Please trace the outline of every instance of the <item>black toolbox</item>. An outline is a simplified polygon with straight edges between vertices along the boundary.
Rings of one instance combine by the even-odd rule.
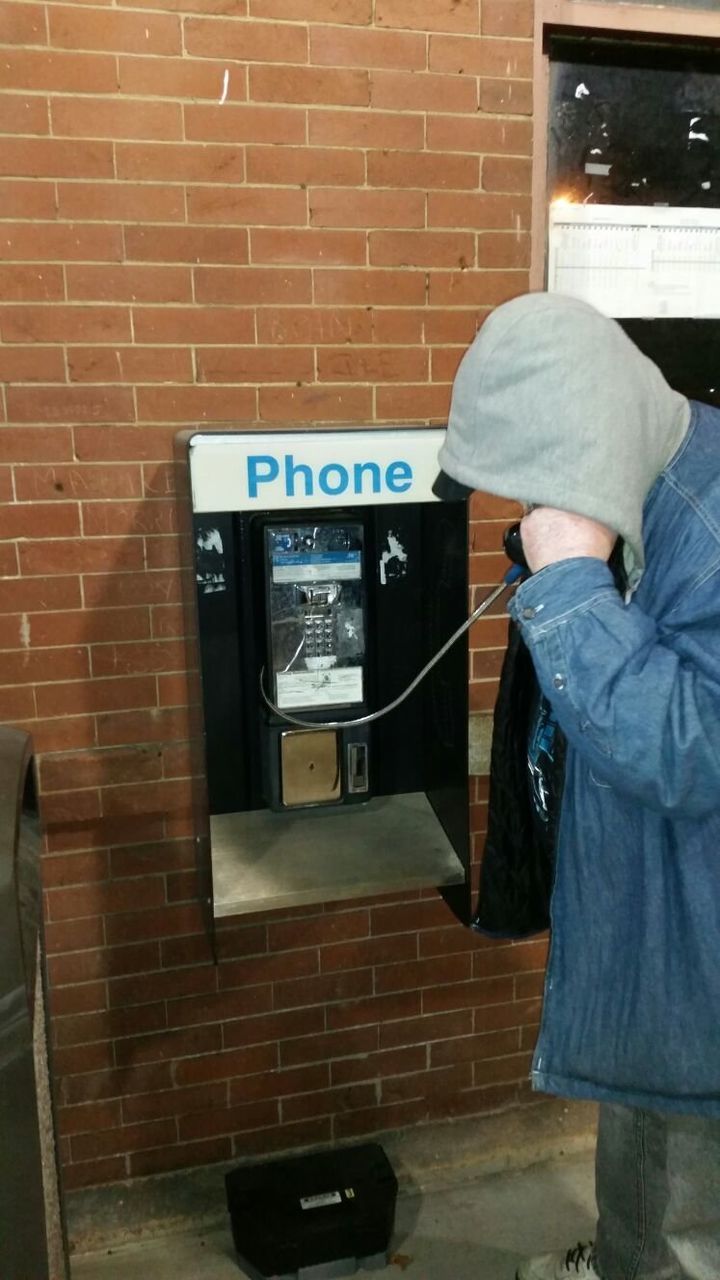
[[[387,1265],[397,1194],[397,1178],[380,1144],[365,1144],[239,1167],[225,1175],[226,1193],[239,1265],[254,1280],[264,1277],[297,1277],[301,1280],[324,1280],[354,1274],[359,1268],[378,1269]]]

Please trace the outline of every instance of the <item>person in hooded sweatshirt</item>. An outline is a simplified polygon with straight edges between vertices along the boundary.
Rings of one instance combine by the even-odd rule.
[[[616,323],[580,300],[540,292],[515,299],[492,312],[465,355],[455,381],[447,434],[440,453],[441,483],[456,496],[478,489],[526,504],[521,537],[530,572],[508,606],[530,651],[538,680],[567,742],[551,907],[551,938],[541,1025],[532,1067],[533,1087],[539,1091],[600,1102],[596,1165],[598,1220],[595,1241],[523,1263],[516,1280],[562,1280],[598,1276],[606,1280],[717,1280],[720,1275],[720,411],[676,393]],[[621,587],[607,562],[619,537],[625,572]]]

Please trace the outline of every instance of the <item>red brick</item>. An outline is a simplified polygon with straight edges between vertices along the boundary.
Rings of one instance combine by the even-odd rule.
[[[529,194],[531,187],[531,163],[529,159],[523,159],[512,157],[500,157],[493,156],[484,158],[482,166],[482,183],[484,190],[515,193]]]
[[[0,198],[3,210],[9,219],[18,220],[28,219],[37,220],[51,220],[57,215],[54,183],[41,181],[0,180]],[[0,280],[6,278],[11,281],[16,271],[20,277],[24,269],[17,267],[0,267]],[[56,267],[31,271],[27,275],[31,279],[33,274],[38,281],[45,275],[62,269]],[[30,292],[29,297],[47,296],[43,293],[38,294]],[[7,298],[4,288],[1,297]]]
[[[344,969],[351,969],[372,966],[385,965],[396,962],[411,962],[417,959],[417,937],[411,934],[376,938],[364,938],[353,941],[320,947],[320,961],[322,973],[326,973]]]
[[[142,57],[132,58],[119,58],[119,86],[121,92],[128,95],[147,96],[189,100],[210,99],[218,103],[225,90],[225,74],[228,64],[221,62],[212,62],[186,57],[164,61]],[[229,74],[224,102],[236,102],[247,99],[247,77],[245,68],[236,65]],[[190,19],[185,23],[186,41],[189,23],[195,20]]]
[[[408,421],[435,423],[447,421],[450,399],[450,386],[431,386],[421,384],[417,386],[394,386],[378,387],[376,393],[376,421]]]
[[[165,1144],[170,1145],[175,1141],[176,1131],[174,1119],[168,1118],[145,1124],[127,1125],[117,1128],[72,1136],[71,1145],[73,1162],[83,1161],[120,1152],[128,1152]]]
[[[197,386],[192,388],[164,389],[141,388],[137,393],[137,406],[138,418],[142,421],[184,422],[193,425],[199,422],[232,422],[255,417],[255,392],[251,389],[202,387]]]
[[[385,1023],[398,1019],[417,1018],[421,1011],[421,995],[417,992],[404,992],[361,999],[357,999],[327,1009],[327,1029],[331,1031],[370,1024]]]
[[[64,296],[64,288],[62,267],[58,265],[8,265],[0,266],[0,295],[5,303],[16,301],[59,300]],[[4,314],[0,313],[0,324]],[[25,188],[24,182],[21,186]]]
[[[177,1030],[165,1030],[147,1035],[132,1036],[116,1043],[116,1056],[119,1067],[130,1068],[133,1072],[139,1067],[144,1070],[144,1064],[164,1063],[187,1057],[195,1059],[197,1055],[214,1055],[221,1050],[221,1028],[216,1025]]]
[[[278,1041],[282,1043],[289,1037],[303,1035],[319,1035],[324,1029],[325,1021],[322,1007],[306,1007],[304,1008],[244,1018],[223,1025],[223,1043],[226,1048],[230,1048]]]
[[[373,1107],[350,1113],[337,1115],[334,1119],[333,1131],[337,1139],[345,1139],[395,1129],[410,1127],[429,1119],[428,1105],[424,1097],[406,1102]]]
[[[180,383],[193,381],[193,368],[190,350],[149,347],[97,347],[93,348],[69,348],[67,361],[69,378],[73,382],[111,383],[115,382],[130,383],[165,382]]]
[[[519,37],[533,37],[533,0],[483,0],[481,11],[481,30],[484,35]]]
[[[89,674],[87,650],[81,647],[64,648],[59,647],[50,649],[20,649],[0,654],[0,682],[4,684],[43,683],[66,680],[80,680]]]
[[[73,52],[26,49],[18,50],[4,49],[0,55],[0,72],[5,89],[31,89],[35,91],[51,91],[76,95],[86,93],[112,93],[117,90],[118,80],[115,59],[110,56],[78,54]],[[25,7],[36,10],[36,17],[40,13],[34,5],[12,5],[15,11]]]
[[[397,270],[352,270],[316,269],[314,275],[316,304],[335,306],[370,305],[423,306],[425,301],[425,279],[421,273],[410,273]]]
[[[330,22],[340,24],[355,24],[366,25],[370,23],[372,18],[372,0],[251,0],[251,13],[257,18],[283,18],[305,22]]]
[[[98,645],[94,646],[92,652],[93,670],[94,676],[129,675],[179,669],[183,669],[185,664],[185,647],[182,641],[165,640],[142,643],[133,643]]]
[[[250,1130],[261,1130],[263,1139],[262,1146],[265,1150],[266,1129],[270,1126],[277,1124],[279,1116],[278,1102],[274,1100],[261,1102],[256,1101],[225,1108],[209,1114],[188,1115],[180,1118],[178,1128],[181,1140],[199,1138],[208,1134],[226,1133],[235,1135]],[[241,1145],[243,1153],[248,1149],[245,1139]]]
[[[35,95],[26,96],[16,93],[4,96],[0,102],[0,133],[15,135],[45,135],[49,133],[48,100]]]
[[[281,191],[256,187],[246,189],[210,187],[205,186],[188,188],[188,216],[193,222],[271,226],[304,226],[307,221],[307,198],[303,191],[290,189]]]
[[[63,1096],[68,1103],[77,1103],[97,1101],[141,1093],[146,1093],[152,1089],[165,1090],[171,1087],[172,1079],[169,1067],[164,1064],[153,1064],[127,1067],[121,1070],[103,1070],[85,1071],[80,1074],[72,1073],[63,1083]]]
[[[315,227],[399,227],[408,228],[425,226],[425,198],[422,192],[365,191],[320,188],[311,190],[309,196],[310,224]]]
[[[111,462],[148,460],[158,458],[166,460],[171,451],[175,430],[171,425],[152,427],[77,426],[74,431],[75,455],[80,462],[105,460]],[[180,388],[175,395],[188,394],[187,389]]]
[[[154,302],[184,303],[192,300],[191,274],[187,268],[171,266],[80,266],[67,268],[68,300]]]
[[[101,1130],[118,1126],[122,1122],[120,1101],[86,1102],[75,1106],[59,1106],[58,1111],[58,1132],[62,1135],[92,1132],[97,1129]]]
[[[361,1027],[349,1032],[340,1032],[317,1035],[307,1035],[294,1039],[284,1039],[280,1044],[281,1064],[285,1067],[314,1062],[331,1061],[337,1058],[345,1058],[349,1055],[367,1055],[378,1048],[378,1027]],[[349,1062],[354,1063],[358,1060],[353,1056]]]
[[[468,1009],[461,1009],[451,1012],[432,1015],[426,1015],[421,1018],[404,1018],[398,1021],[383,1022],[379,1029],[379,1042],[381,1048],[414,1045],[422,1047],[437,1040],[443,1040],[449,1037],[469,1035],[472,1030],[472,1011]]]
[[[45,929],[46,948],[49,955],[54,953],[77,952],[87,949],[96,949],[104,945],[104,926],[101,918],[91,918],[81,921],[47,923]]]
[[[235,18],[212,17],[212,18],[187,18],[184,25],[185,54],[244,63],[302,63],[307,61],[307,26],[289,23],[250,21],[240,22]],[[284,69],[279,75],[280,83],[284,82],[286,73]],[[282,102],[291,98],[281,98]]]
[[[478,235],[478,263],[480,267],[497,268],[529,268],[530,262],[531,245],[529,233],[491,232]]]
[[[146,1093],[124,1098],[122,1104],[123,1119],[126,1124],[153,1120],[168,1116],[179,1116],[223,1107],[226,1100],[226,1086],[222,1084],[206,1084],[197,1087],[177,1088],[163,1092]]]
[[[191,227],[173,227],[151,228],[141,226],[128,228],[125,233],[125,248],[127,261],[197,263],[246,263],[248,259],[247,231],[238,229]]]
[[[224,992],[214,996],[190,997],[168,1001],[168,1022],[170,1026],[188,1026],[201,1023],[222,1022],[226,1020],[269,1011],[272,1006],[272,986],[267,984],[249,986],[245,988]],[[188,907],[174,907],[166,910],[188,911]]]
[[[296,229],[292,230],[251,230],[250,238],[252,262],[306,262],[310,264],[348,266],[358,266],[365,263],[365,232]]]
[[[56,177],[113,178],[113,151],[111,142],[84,142],[59,139],[3,139],[0,143],[0,174],[11,176],[44,177]]]
[[[312,301],[312,281],[310,271],[299,269],[274,269],[255,267],[240,269],[218,267],[214,268],[198,268],[194,271],[196,299],[202,303],[236,303],[244,307],[254,304],[273,304],[289,305],[293,303],[308,304]]]
[[[130,749],[77,752],[65,756],[60,754],[45,758],[41,763],[41,775],[43,791],[65,790],[71,787],[98,787],[143,779],[160,778],[162,770],[162,762],[159,750],[154,747],[134,747]],[[148,891],[154,893],[156,887],[148,882]],[[108,891],[106,898],[109,903],[113,895]],[[137,892],[137,886],[133,886],[133,892]]]
[[[451,35],[430,37],[429,65],[432,70],[486,77],[503,77],[507,79],[532,79],[532,42],[512,39],[487,38],[476,40]]]
[[[296,185],[301,186],[316,184],[350,186],[362,186],[364,179],[364,158],[360,153],[347,150],[281,146],[248,146],[246,155],[247,181],[256,184]]]
[[[371,73],[371,100],[373,107],[380,109],[453,113],[476,112],[478,105],[477,83],[474,78],[440,74],[378,70]]]
[[[60,97],[51,104],[51,115],[55,137],[81,138],[125,138],[172,141],[182,137],[182,112],[178,102],[126,101],[115,99],[108,100],[89,97],[74,99]]]
[[[101,714],[98,719],[98,741],[100,745],[118,745],[139,741],[161,741],[187,730],[186,711],[179,712],[172,709],[144,710]],[[139,697],[136,701],[137,706],[143,706]]]
[[[46,20],[45,11],[34,4],[24,3],[3,4],[0,7],[0,43],[7,44],[35,45],[47,43]]]
[[[289,382],[298,380],[312,381],[314,373],[314,357],[311,349],[294,348],[286,351],[279,347],[223,347],[219,348],[205,348],[197,353],[197,378],[199,382],[246,383]]]
[[[224,1080],[260,1072],[269,1072],[277,1069],[278,1047],[274,1044],[262,1044],[218,1054],[209,1057],[188,1059],[174,1065],[174,1076],[178,1085],[192,1084],[214,1080]]]
[[[15,577],[20,571],[16,545],[8,543],[0,545],[0,576],[5,577]]]
[[[29,423],[115,422],[130,421],[134,418],[134,406],[130,389],[117,389],[46,386],[41,388],[9,387],[6,394],[8,420],[12,422]]]
[[[0,461],[9,461],[15,463],[43,461],[64,461],[72,458],[72,443],[70,431],[64,427],[55,427],[51,428],[26,426],[18,427],[5,426],[0,433]]]
[[[52,5],[49,14],[50,43],[55,47],[73,50],[103,50],[125,53],[180,55],[182,51],[180,21],[177,16],[142,12],[136,14],[107,7],[95,9],[84,6]]]
[[[425,70],[427,63],[425,36],[420,32],[383,31],[375,29],[341,30],[333,26],[311,26],[310,31],[310,61],[315,64],[326,65],[334,67],[393,68],[412,70]]]
[[[476,190],[479,185],[479,159],[473,155],[436,155],[426,152],[416,152],[389,150],[368,153],[368,183],[372,186],[395,188],[415,187],[423,191],[435,189]],[[455,120],[450,127],[455,128]]]
[[[475,248],[474,237],[460,232],[441,233],[429,231],[389,232],[377,231],[368,234],[369,256],[370,263],[375,266],[408,267],[452,267],[461,272],[468,266],[473,266],[475,258]]]
[[[462,226],[512,231],[517,234],[530,229],[530,205],[528,199],[523,195],[459,193],[455,194],[434,192],[428,196],[428,225],[433,226],[457,227]]]
[[[48,382],[65,382],[65,361],[61,348],[30,346],[26,347],[8,346],[0,349],[0,381],[7,383]]]
[[[370,347],[366,348],[338,349],[326,348],[318,353],[318,380],[323,381],[338,382],[346,380],[350,382],[398,382],[413,378],[419,381],[428,378],[428,352],[420,348],[391,347],[386,349]]]
[[[93,850],[80,853],[45,856],[42,863],[42,876],[44,888],[50,888],[92,882],[107,879],[109,863],[108,854],[106,850]],[[106,976],[102,952],[91,953],[78,953],[82,958],[82,965],[73,971],[69,980],[67,968],[62,973],[56,960],[52,967],[52,981],[59,986],[68,980],[80,982]],[[41,773],[45,787],[45,769],[48,761],[41,761]]]
[[[241,147],[231,146],[192,145],[188,142],[180,144],[125,143],[119,142],[115,147],[117,158],[117,176],[120,180],[167,182],[215,182],[223,185],[244,182],[244,153]],[[0,166],[2,154],[0,149]]]
[[[44,686],[38,690],[38,713],[42,716],[64,715],[87,711],[100,712],[121,708],[144,707],[153,702],[155,686],[152,677],[136,677],[98,680],[82,683],[59,684]]]
[[[480,83],[480,111],[491,113],[523,115],[532,115],[533,87],[531,81],[483,78]]]
[[[168,534],[177,533],[177,504],[169,500],[146,500],[138,502],[95,502],[82,505],[83,529],[86,536],[107,535]]]
[[[132,340],[128,308],[105,306],[39,306],[7,307],[0,310],[0,330],[4,342],[98,342],[128,342]],[[48,462],[56,460],[50,456],[40,459]]]
[[[290,107],[275,107],[226,103],[220,111],[217,105],[190,104],[184,108],[185,134],[188,141],[229,142],[277,143],[286,145],[301,144],[305,141],[305,126],[304,111]],[[275,71],[274,76],[282,82],[286,74]]]
[[[78,577],[36,577],[36,579],[21,579],[0,581],[0,608],[9,613],[17,611],[32,613],[33,609],[43,609],[48,612],[52,609],[77,608],[81,602]]]
[[[308,112],[308,141],[313,146],[343,146],[359,148],[400,149],[420,150],[424,144],[424,124],[422,116],[378,111],[342,111],[318,108]]]
[[[352,387],[335,389],[328,386],[318,387],[313,386],[297,389],[261,388],[259,394],[259,418],[269,422],[317,421],[332,422],[356,422],[369,421],[372,416],[372,398],[370,388]]]
[[[271,102],[352,106],[368,106],[371,100],[369,74],[364,70],[330,69],[297,66],[285,68],[280,76],[274,68],[262,66],[251,66],[249,72],[249,97],[256,102]]]
[[[230,1137],[205,1139],[194,1142],[182,1142],[170,1147],[130,1153],[128,1157],[129,1175],[132,1179],[189,1167],[195,1165],[204,1165],[228,1160],[232,1154],[232,1143]],[[194,9],[210,3],[212,0],[191,0]]]
[[[76,543],[59,539],[50,544],[43,541],[27,541],[19,547],[20,564],[23,573],[37,573],[41,575],[48,573],[67,573],[69,567],[80,573],[98,573],[116,570],[141,570],[143,563],[142,544],[140,538],[128,541],[118,538],[86,538]]]
[[[42,224],[5,223],[3,227],[3,251],[7,259],[36,260],[58,259],[64,261],[119,261],[122,257],[122,241],[119,229],[114,227],[77,224]]]
[[[305,309],[296,308],[264,308],[258,312],[257,323],[258,342],[271,342],[278,345],[321,345],[341,343],[370,342],[373,332],[372,319],[367,310],[331,308],[323,309],[317,307]]]
[[[17,497],[21,501],[41,501],[53,498],[63,501],[70,498],[83,499],[121,499],[141,496],[141,475],[139,466],[125,464],[105,465],[85,465],[79,466],[25,466],[16,468],[15,479]]]
[[[508,272],[468,271],[451,273],[437,272],[430,277],[429,300],[432,306],[472,306],[492,307],[528,291],[528,273],[521,271]]]
[[[182,190],[173,186],[116,182],[112,183],[77,183],[58,183],[58,213],[61,218],[123,222],[175,222],[184,220],[185,210]]]
[[[63,1185],[69,1190],[76,1190],[97,1184],[125,1178],[127,1174],[127,1164],[125,1155],[98,1160],[84,1161],[80,1163],[71,1165],[68,1158],[63,1164]]]
[[[201,925],[201,918],[199,905],[180,904],[153,910],[141,910],[109,917],[106,922],[107,941],[109,945],[189,934],[195,933]],[[171,1026],[178,1024],[174,1018],[167,1023]],[[196,1021],[211,1020],[200,1017]],[[152,788],[150,794],[156,789]]]
[[[503,155],[512,154],[530,156],[532,143],[531,125],[529,121],[518,119],[496,119],[490,115],[473,118],[436,116],[429,119],[427,144],[429,151],[446,152],[467,152]],[[479,229],[487,230],[487,224],[481,221],[477,224]]]
[[[253,343],[255,334],[254,314],[251,308],[233,307],[203,306],[197,305],[185,308],[142,308],[134,312],[134,326],[136,341],[142,343],[167,343],[218,344]]]
[[[14,722],[32,719],[35,713],[35,703],[32,689],[25,687],[21,688],[6,688],[0,689],[0,718],[5,722]]]
[[[478,33],[478,6],[475,0],[376,0],[375,22],[380,26],[407,28],[414,30],[465,32]]]

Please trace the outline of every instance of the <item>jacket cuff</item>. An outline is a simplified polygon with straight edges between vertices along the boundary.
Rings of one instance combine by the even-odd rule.
[[[527,642],[541,635],[576,613],[586,611],[600,599],[618,596],[612,572],[606,562],[596,557],[577,557],[559,561],[547,566],[521,583],[507,607],[510,615],[520,627]]]

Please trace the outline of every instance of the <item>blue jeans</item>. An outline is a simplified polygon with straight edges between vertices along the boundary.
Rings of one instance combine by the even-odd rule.
[[[601,1104],[596,1157],[596,1189],[598,1212],[595,1265],[604,1280],[720,1280],[720,1120],[655,1112],[609,1104]]]

